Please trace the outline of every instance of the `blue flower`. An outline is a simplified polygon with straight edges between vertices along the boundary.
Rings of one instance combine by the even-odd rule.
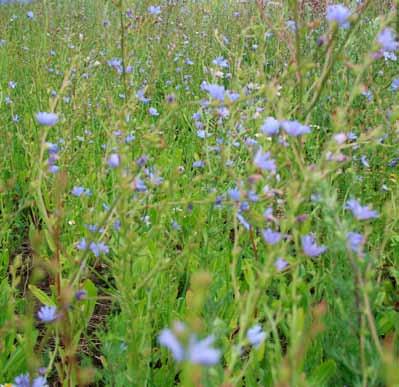
[[[43,376],[39,376],[33,379],[32,382],[28,373],[24,374],[22,374],[17,376],[14,380],[14,386],[17,387],[48,387],[47,381],[46,380]]]
[[[264,237],[265,242],[271,245],[277,244],[282,238],[282,234],[280,232],[274,231],[271,229],[269,228],[262,231],[263,239]]]
[[[43,305],[39,310],[37,314],[38,317],[42,322],[49,323],[57,319],[58,317],[57,313],[57,309],[55,306],[51,306]]]
[[[237,218],[243,227],[248,231],[250,230],[251,226],[245,218],[239,213],[236,214]]]
[[[248,202],[246,201],[244,201],[240,203],[240,212],[245,212],[249,210],[250,208],[250,206]]]
[[[160,334],[158,338],[160,345],[166,347],[171,351],[174,358],[177,362],[187,361],[193,364],[197,364],[201,365],[210,366],[215,364],[219,361],[221,354],[219,350],[212,347],[214,339],[212,335],[202,340],[198,340],[195,334],[190,334],[186,345],[183,344],[172,330],[168,329],[164,329]],[[183,334],[186,329],[184,325],[180,323],[177,330],[177,333]]]
[[[327,8],[326,14],[326,18],[328,22],[332,23],[334,22],[338,24],[341,28],[346,29],[350,26],[349,19],[351,15],[351,11],[345,6],[341,4],[335,4],[333,5],[329,5]]]
[[[86,250],[87,248],[87,242],[85,238],[83,238],[76,244],[76,248],[79,250]]]
[[[159,114],[156,108],[152,107],[151,106],[148,110],[148,113],[152,116],[159,116]]]
[[[59,172],[59,166],[55,165],[49,165],[48,170],[50,173],[55,174]]]
[[[359,233],[355,232],[348,232],[347,235],[347,245],[350,250],[354,252],[361,258],[364,254],[362,250],[365,242],[365,239],[363,235]]]
[[[390,87],[390,90],[394,92],[398,91],[399,89],[399,78],[395,78],[395,80],[394,78]]]
[[[224,57],[220,56],[213,60],[212,63],[222,68],[227,68],[229,67],[229,63],[228,62]]]
[[[378,217],[378,212],[369,208],[369,206],[361,206],[361,205],[357,200],[353,199],[350,199],[346,204],[345,208],[350,210],[357,220],[365,220]]]
[[[107,161],[107,163],[110,168],[115,168],[119,167],[120,163],[120,158],[119,154],[115,153],[114,153],[110,155]]]
[[[190,338],[188,347],[187,354],[188,361],[194,364],[198,364],[208,366],[212,365],[217,364],[220,358],[221,354],[219,350],[211,347],[214,341],[214,336],[209,336],[202,340],[198,340],[194,334]]]
[[[136,92],[136,97],[137,97],[139,101],[144,102],[142,103],[147,104],[150,100],[150,99],[145,97],[145,90],[143,89],[141,89]]]
[[[211,97],[212,98],[220,101],[223,102],[225,98],[225,95],[226,91],[224,87],[216,84],[208,84],[207,82],[203,82],[201,86],[201,89],[209,93]]]
[[[281,271],[285,269],[288,265],[288,263],[284,258],[278,257],[274,263],[275,268],[279,271]]]
[[[277,135],[279,132],[280,124],[278,120],[272,117],[267,117],[264,122],[260,129],[261,129],[262,133],[268,136],[270,136]]]
[[[39,376],[33,379],[32,387],[48,387],[47,381],[44,376]]]
[[[159,15],[161,12],[161,7],[159,6],[151,6],[147,8],[149,14],[150,13],[152,15]]]
[[[228,191],[228,195],[229,195],[231,200],[234,201],[238,202],[239,201],[241,196],[240,192],[238,188],[233,188]]]
[[[261,326],[258,324],[247,330],[247,338],[249,342],[253,347],[257,348],[263,343],[266,338],[266,333],[263,331]]]
[[[136,177],[133,184],[134,185],[134,189],[139,192],[145,192],[147,191],[147,187],[145,183],[141,178],[137,177]]]
[[[289,20],[285,23],[287,28],[287,29],[292,32],[295,32],[297,28],[296,26],[296,22],[293,20]]]
[[[296,137],[303,134],[307,134],[311,132],[310,127],[305,125],[300,124],[298,121],[292,121],[286,120],[281,123],[281,125],[283,129],[288,135]]]
[[[74,196],[78,197],[85,196],[89,196],[91,195],[91,191],[90,190],[80,186],[76,186],[71,190],[71,194]]]
[[[205,166],[205,162],[203,160],[200,160],[193,162],[192,165],[193,168],[203,168]]]
[[[310,257],[315,257],[320,255],[326,251],[326,247],[324,245],[320,246],[316,244],[314,235],[310,234],[301,237],[302,247],[304,251],[305,255],[309,256]]]
[[[57,114],[55,113],[40,112],[36,114],[36,118],[39,124],[45,126],[53,126],[58,122],[59,118]]]
[[[95,243],[96,242],[91,242],[89,246],[90,250],[91,250],[95,257],[99,257],[101,253],[105,254],[108,254],[109,252],[109,248],[105,243],[101,242]]]
[[[395,34],[394,30],[390,28],[385,28],[384,30],[380,32],[377,38],[377,41],[383,51],[392,52],[397,51],[399,47],[399,43],[396,41]]]
[[[271,172],[274,173],[276,172],[276,165],[275,160],[270,158],[270,152],[266,152],[264,153],[261,148],[257,151],[257,152],[253,161],[254,165],[259,168],[263,170],[266,170]]]
[[[16,387],[30,387],[30,377],[28,373],[24,374],[22,374],[17,376],[14,380],[14,383]]]
[[[174,358],[177,362],[182,362],[185,356],[185,351],[183,347],[176,336],[175,335],[170,329],[164,329],[160,334],[158,338],[158,340],[161,346],[165,346],[167,348],[171,351]]]
[[[113,58],[107,61],[107,63],[108,65],[117,71],[117,73],[121,74],[123,72],[122,59],[118,58]]]

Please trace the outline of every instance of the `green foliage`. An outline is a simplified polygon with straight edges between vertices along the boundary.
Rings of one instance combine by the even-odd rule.
[[[0,383],[12,382],[17,375],[28,372],[36,378],[40,367],[51,385],[180,386],[395,386],[398,380],[398,252],[398,166],[391,163],[398,157],[399,96],[389,88],[397,75],[397,61],[376,58],[376,34],[395,21],[395,10],[379,9],[373,1],[345,2],[356,10],[348,31],[326,23],[324,15],[315,15],[310,8],[296,9],[300,2],[163,1],[160,16],[148,13],[149,1],[50,0],[0,6],[0,71],[3,76],[0,85],[0,220]],[[168,326],[187,347],[189,331],[200,340],[213,334],[213,347],[221,351],[220,361],[210,367],[178,361],[159,342],[159,333]],[[309,134],[292,138],[280,128],[280,138],[265,136],[260,129],[268,115],[281,120],[296,120],[312,128]],[[352,197],[380,212],[378,218],[360,221],[344,205]],[[317,257],[305,256],[300,237],[314,232],[317,242],[328,250]],[[253,164],[257,146],[270,153],[277,166],[276,175]],[[238,93],[237,100],[209,98],[204,81]],[[57,319],[48,323],[39,321],[37,312],[42,305],[57,307]],[[38,111],[58,113],[60,122],[51,127],[37,124]],[[359,232],[366,238],[359,253],[348,248],[347,232]],[[246,333],[258,323],[267,337],[259,346],[252,346]],[[265,242],[261,232],[269,227],[285,235],[274,246]],[[112,169],[107,162],[113,152],[120,156],[120,165]],[[241,201],[232,200],[227,191],[238,187]],[[104,243],[109,250],[95,253],[92,243]],[[91,190],[79,196],[72,193],[75,186]],[[213,62],[218,56],[229,62],[226,68]],[[286,22],[298,18],[297,34]],[[276,267],[278,257],[288,264],[283,270]],[[58,145],[54,162],[49,143]],[[60,168],[57,174],[48,172],[53,162]],[[177,320],[185,323],[181,332],[173,326]],[[337,141],[335,135],[346,133],[345,141]],[[149,115],[149,107],[156,108],[160,115]],[[86,248],[76,248],[85,237]],[[274,214],[263,215],[270,206]],[[352,131],[358,138],[347,139]],[[191,118],[200,111],[201,119]],[[258,200],[249,199],[256,192]]]

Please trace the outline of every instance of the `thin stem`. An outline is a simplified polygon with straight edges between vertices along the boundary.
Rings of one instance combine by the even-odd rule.
[[[298,103],[299,109],[302,109],[303,99],[303,83],[302,68],[301,70],[302,64],[302,58],[301,49],[300,34],[299,17],[299,13],[298,9],[299,7],[298,0],[295,0],[293,9],[294,13],[295,29],[295,42],[296,76],[299,82],[298,99]]]
[[[125,42],[125,28],[124,17],[123,4],[123,0],[121,0],[120,5],[120,26],[121,30],[120,41],[121,48],[122,68],[122,74],[123,82],[125,97],[127,100],[128,96],[128,89],[126,71],[126,63]]]

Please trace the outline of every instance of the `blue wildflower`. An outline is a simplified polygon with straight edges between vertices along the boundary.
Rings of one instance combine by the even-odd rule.
[[[229,195],[231,200],[236,202],[240,201],[241,194],[238,188],[233,188],[228,191],[228,195]]]
[[[109,252],[109,248],[105,243],[101,242],[95,243],[96,242],[91,242],[89,246],[90,250],[91,250],[95,257],[99,257],[101,253],[102,254],[108,254]]]
[[[139,192],[143,192],[147,191],[147,187],[144,181],[138,177],[136,177],[134,181],[134,189]]]
[[[148,113],[152,116],[159,116],[159,113],[156,108],[152,107],[151,106],[148,110]]]
[[[392,82],[390,88],[391,91],[395,92],[399,90],[399,78],[394,78]]]
[[[55,306],[51,306],[43,305],[39,310],[37,314],[38,317],[42,322],[49,323],[57,319],[58,317],[57,313],[57,309]]]
[[[288,265],[288,263],[284,258],[278,257],[274,263],[275,268],[279,271],[283,271]]]
[[[55,113],[40,112],[36,114],[36,118],[39,124],[45,126],[53,126],[58,122],[59,118],[57,114]]]
[[[357,220],[365,220],[378,217],[378,212],[369,208],[369,206],[361,206],[361,205],[357,200],[353,199],[347,201],[345,208],[350,210]]]
[[[261,148],[257,151],[257,152],[253,161],[254,165],[259,168],[263,170],[266,170],[271,172],[274,173],[276,172],[276,165],[275,160],[270,158],[270,152],[263,152]]]
[[[39,376],[35,378],[31,381],[31,379],[28,373],[24,374],[22,374],[17,376],[14,380],[14,386],[17,387],[48,387],[47,381],[46,380],[43,376]]]
[[[208,84],[207,82],[203,82],[201,86],[201,89],[209,93],[211,97],[212,98],[220,101],[223,102],[225,98],[225,95],[226,91],[224,87],[216,84]]]
[[[16,387],[30,387],[30,377],[28,373],[24,374],[22,374],[17,376],[14,380],[14,383]]]
[[[305,254],[306,255],[310,257],[315,257],[320,255],[326,251],[327,250],[325,246],[324,245],[320,246],[316,244],[314,235],[310,234],[301,237],[302,247]]]
[[[89,196],[91,195],[91,191],[90,190],[80,186],[76,186],[71,190],[71,194],[74,196],[78,197],[85,196]]]
[[[212,63],[222,68],[227,68],[229,67],[229,63],[228,62],[224,57],[220,56],[218,57],[212,61]]]
[[[247,231],[250,230],[251,227],[247,220],[239,213],[236,214],[237,218],[241,224]]]
[[[183,345],[174,332],[169,329],[165,329],[159,334],[158,340],[161,345],[169,349],[177,362],[187,361],[194,364],[209,366],[216,364],[219,360],[221,355],[220,351],[211,346],[214,340],[213,336],[209,336],[201,341],[197,339],[196,335],[192,334],[189,337],[187,345]],[[179,333],[183,333],[185,329],[184,325],[181,324]]]
[[[136,92],[136,96],[140,102],[144,102],[142,103],[147,104],[150,100],[150,99],[145,97],[145,90],[143,89],[141,89]]]
[[[268,136],[270,136],[277,135],[279,132],[280,124],[278,120],[272,117],[267,117],[264,122],[260,129],[261,129],[262,133]]]
[[[76,244],[76,248],[79,250],[86,250],[87,248],[87,243],[85,238],[83,238],[77,243]]]
[[[245,212],[249,210],[250,208],[250,206],[248,202],[246,201],[244,201],[240,203],[240,207],[239,207],[241,212]]]
[[[32,387],[48,387],[47,381],[44,376],[39,376],[33,379]]]
[[[295,32],[297,28],[296,23],[294,20],[289,20],[285,23],[287,28],[287,29],[292,32]]]
[[[271,245],[277,244],[282,238],[282,234],[280,232],[274,231],[271,229],[269,228],[262,231],[263,239],[264,237],[265,242]]]
[[[345,29],[349,28],[350,24],[349,19],[351,15],[351,11],[345,6],[341,4],[333,4],[335,5],[330,5],[327,7],[326,14],[326,18],[328,22],[333,23],[333,22],[337,23],[339,27]]]
[[[305,125],[300,124],[298,121],[292,121],[286,120],[281,123],[281,125],[283,129],[288,135],[296,137],[300,135],[307,134],[311,132],[310,127]]]
[[[247,330],[247,338],[249,342],[254,348],[258,348],[264,341],[266,338],[266,333],[263,331],[261,326],[258,324]]]
[[[364,254],[362,250],[365,242],[365,239],[363,235],[359,233],[355,232],[348,232],[347,235],[347,245],[350,250],[354,252],[361,258]]]
[[[193,162],[192,165],[193,168],[203,168],[205,166],[205,162],[203,160],[200,160]]]
[[[119,154],[115,153],[114,153],[110,155],[107,161],[107,163],[110,168],[115,168],[119,167],[120,163],[120,158]]]
[[[389,52],[393,52],[398,50],[399,46],[399,44],[396,40],[395,33],[393,29],[389,28],[385,28],[384,30],[380,32],[377,38],[377,41],[380,46],[382,50]]]
[[[149,14],[150,13],[152,15],[159,15],[161,12],[161,7],[159,6],[151,6],[147,8]]]

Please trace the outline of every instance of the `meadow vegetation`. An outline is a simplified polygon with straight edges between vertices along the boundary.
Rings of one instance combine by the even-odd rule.
[[[184,1],[108,0],[40,0],[0,4],[0,383],[22,386],[296,386],[399,386],[399,183],[399,76],[398,55],[399,4],[374,0],[346,1],[315,11],[311,1],[288,0],[260,1],[188,0]]]

